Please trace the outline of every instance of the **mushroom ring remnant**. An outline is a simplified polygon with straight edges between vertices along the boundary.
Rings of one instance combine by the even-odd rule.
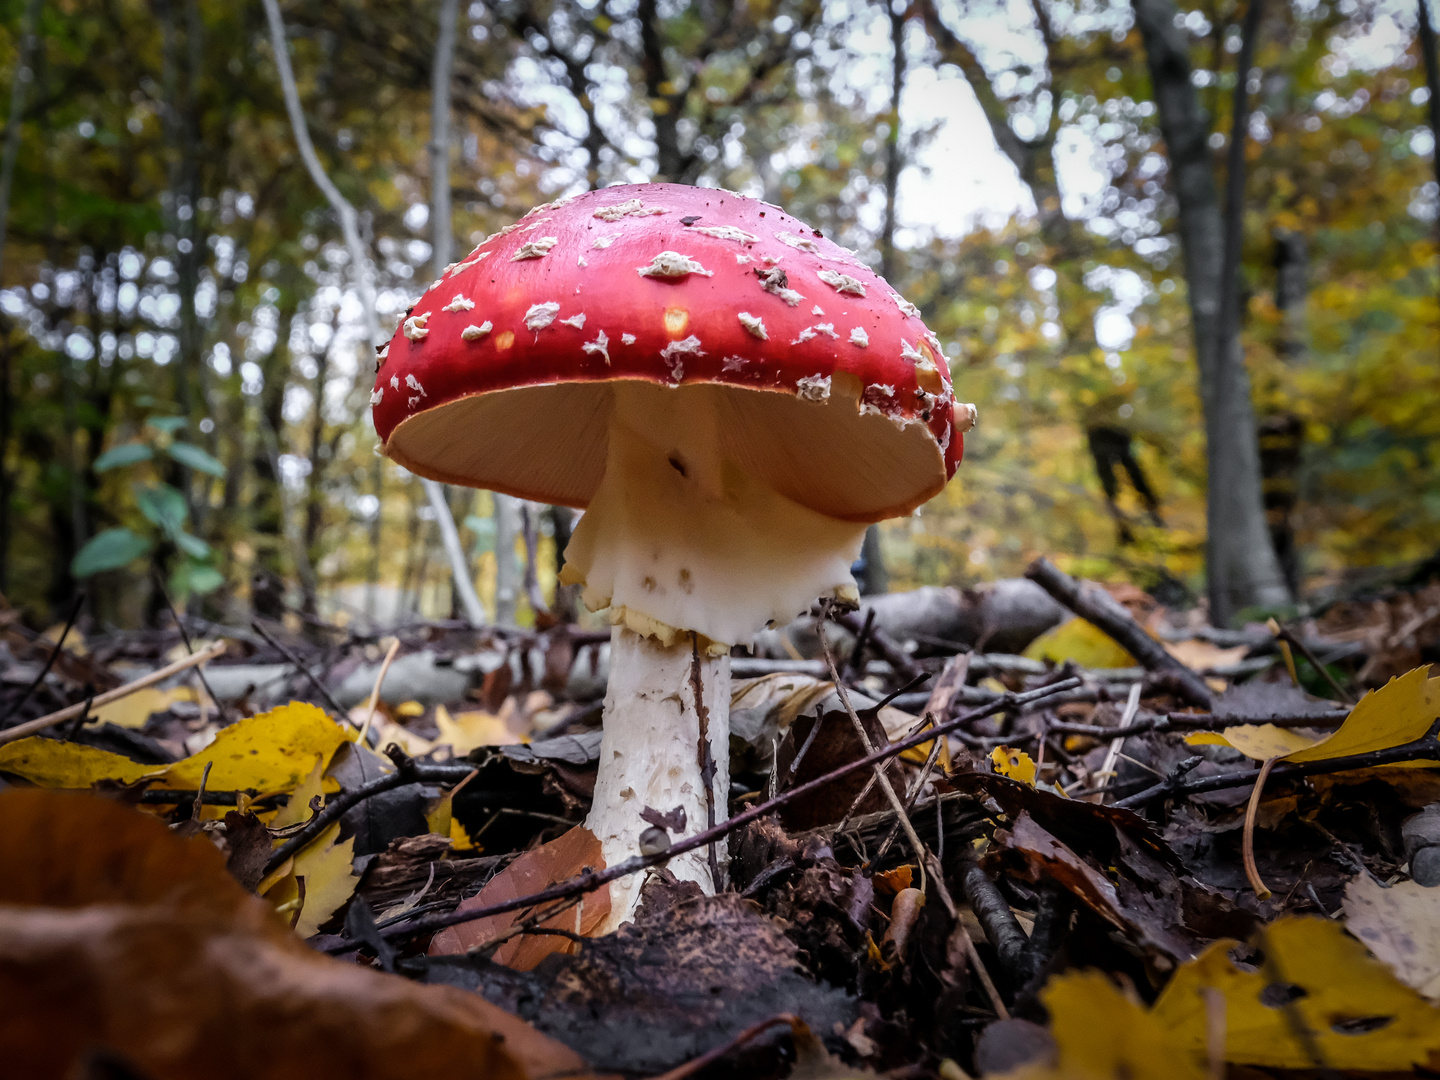
[[[771,205],[715,189],[658,184],[612,187],[538,207],[448,269],[404,317],[382,358],[371,402],[386,454],[421,476],[586,509],[567,550],[564,581],[583,584],[587,607],[609,607],[614,630],[600,770],[590,822],[609,861],[635,854],[646,806],[664,813],[683,805],[692,829],[726,812],[729,651],[772,622],[786,621],[824,595],[854,596],[850,569],[866,524],[911,511],[942,489],[959,462],[975,408],[955,403],[944,353],[916,310],[853,254]],[[707,859],[699,853],[671,869],[714,888]],[[624,918],[636,885],[613,895],[615,917]]]

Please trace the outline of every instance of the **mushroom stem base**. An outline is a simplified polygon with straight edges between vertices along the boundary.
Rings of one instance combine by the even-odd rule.
[[[585,825],[599,838],[607,866],[640,853],[640,834],[652,826],[640,816],[647,806],[665,815],[682,806],[687,820],[683,829],[671,833],[672,841],[706,828],[708,804],[701,769],[700,738],[701,717],[694,688],[697,673],[714,770],[712,783],[714,820],[726,818],[729,772],[730,655],[707,656],[703,646],[696,652],[687,633],[670,646],[617,625],[612,630],[608,687],[604,707],[604,724],[593,806]],[[611,915],[606,932],[633,918],[644,875],[639,874],[611,883]],[[715,892],[706,848],[675,857],[667,867],[678,879],[697,882],[707,895]],[[715,851],[722,874],[728,857],[722,842]]]

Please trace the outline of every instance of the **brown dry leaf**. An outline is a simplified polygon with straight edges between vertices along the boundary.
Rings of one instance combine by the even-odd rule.
[[[449,1080],[513,1080],[587,1073],[576,1054],[475,995],[443,987],[425,986],[325,957],[300,944],[264,902],[248,894],[227,874],[222,854],[204,837],[180,838],[158,821],[117,803],[84,795],[28,789],[0,792],[0,1001],[0,1058],[9,1074],[33,1080],[63,1080],[80,1074],[83,1059],[95,1049],[110,1052],[148,1080],[308,1080],[331,1076],[371,1080],[405,1080],[418,1076],[442,1076]]]
[[[606,866],[597,838],[584,826],[576,826],[556,839],[524,853],[493,878],[475,896],[463,902],[457,910],[466,911],[532,894],[590,869],[599,870]],[[463,953],[472,947],[487,943],[505,932],[530,912],[520,911],[478,919],[441,930],[432,940],[429,951],[432,956]],[[545,955],[570,949],[571,941],[555,935],[522,935],[506,941],[494,953],[493,959],[521,971],[532,969]],[[539,925],[589,935],[601,931],[610,914],[610,893],[606,886],[585,895],[582,903]]]
[[[1161,642],[1165,651],[1195,672],[1199,672],[1235,664],[1244,659],[1250,647],[1243,645],[1230,648],[1223,648],[1199,639],[1189,639],[1177,642]]]
[[[1344,907],[1346,928],[1368,946],[1372,953],[1389,967],[1400,980],[1434,1002],[1440,1003],[1440,889],[1425,887],[1413,881],[1404,881],[1385,888],[1365,873],[1351,881],[1345,891]]]

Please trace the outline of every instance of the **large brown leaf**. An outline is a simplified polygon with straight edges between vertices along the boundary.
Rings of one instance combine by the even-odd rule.
[[[156,1080],[293,1080],[338,1076],[384,1080],[428,1075],[523,1080],[585,1073],[577,1055],[474,995],[441,987],[428,987],[328,958],[306,948],[264,902],[246,892],[227,874],[222,854],[205,838],[178,838],[159,821],[116,803],[84,795],[12,790],[0,794],[0,1002],[0,1057],[10,1074],[40,1080],[73,1076],[87,1057],[99,1052],[123,1060],[135,1074]]]

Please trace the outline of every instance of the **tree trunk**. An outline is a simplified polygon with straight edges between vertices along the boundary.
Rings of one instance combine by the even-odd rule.
[[[519,533],[519,516],[518,499],[497,492],[492,494],[494,505],[496,570],[495,597],[495,624],[514,626],[516,617],[516,606],[521,584],[519,563],[515,550],[515,543]]]
[[[1427,0],[1417,0],[1419,38],[1426,74],[1428,118],[1435,146],[1431,156],[1438,180],[1440,180],[1440,59],[1437,55],[1436,33],[1430,14]],[[1440,243],[1440,215],[1437,215],[1435,227],[1437,231],[1437,243]]]
[[[1262,497],[1259,452],[1249,378],[1238,334],[1219,325],[1223,300],[1224,226],[1208,143],[1210,125],[1193,83],[1185,33],[1174,24],[1177,10],[1172,0],[1136,0],[1134,8],[1146,51],[1161,128],[1169,153],[1170,183],[1179,205],[1180,228],[1207,441],[1207,568],[1212,622],[1223,626],[1243,607],[1286,605],[1291,597],[1267,530]]]

